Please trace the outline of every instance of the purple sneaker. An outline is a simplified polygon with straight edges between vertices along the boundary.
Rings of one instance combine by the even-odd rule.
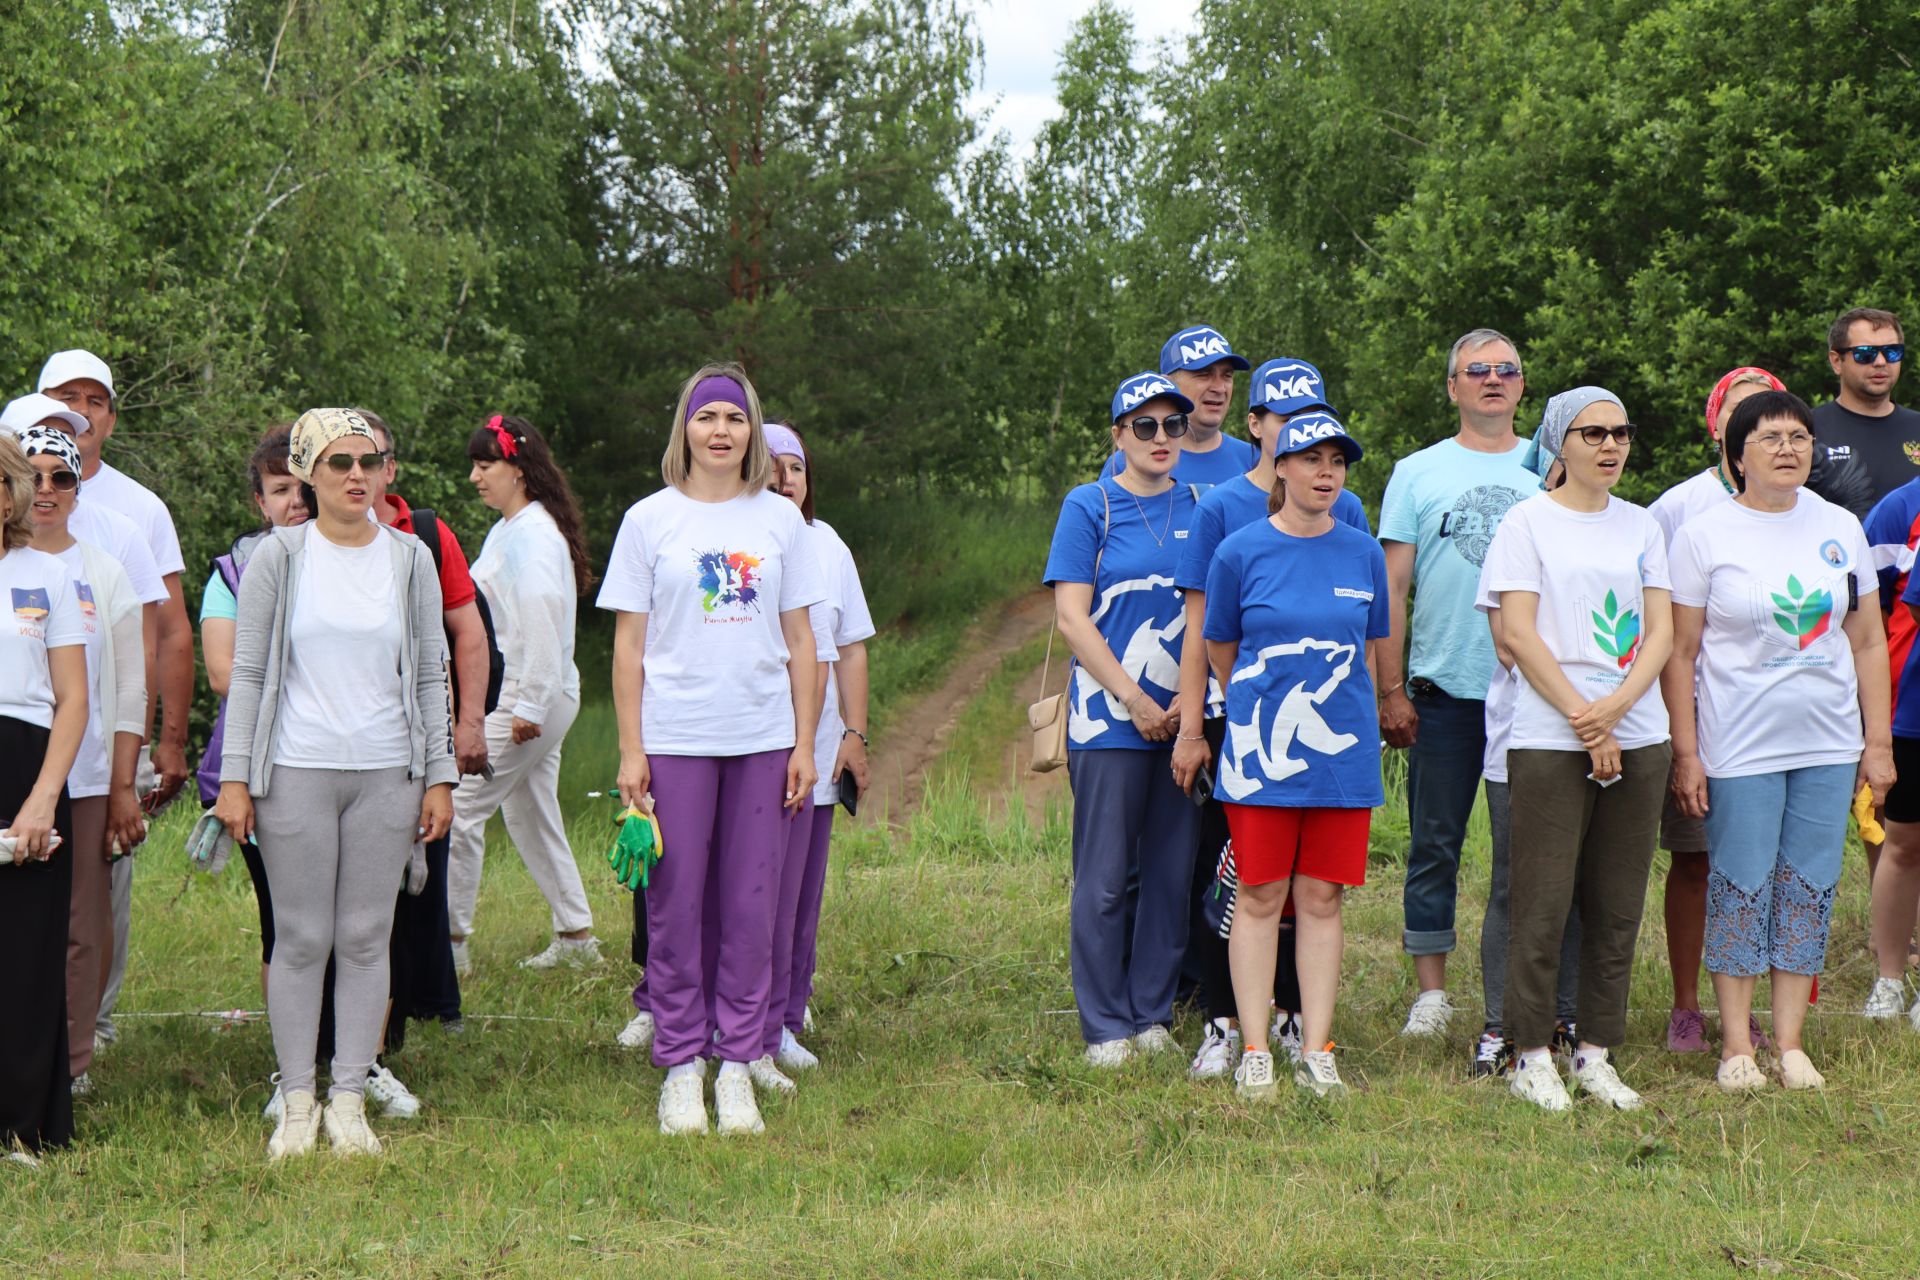
[[[1705,1053],[1709,1047],[1705,1038],[1705,1027],[1703,1015],[1697,1010],[1676,1009],[1671,1012],[1667,1034],[1667,1045],[1670,1052],[1681,1053]]]

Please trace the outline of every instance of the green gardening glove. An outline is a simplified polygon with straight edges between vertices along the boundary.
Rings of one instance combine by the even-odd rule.
[[[616,819],[620,825],[619,834],[607,854],[607,860],[618,882],[630,892],[648,887],[651,872],[663,854],[663,844],[657,821],[651,813],[630,806]]]

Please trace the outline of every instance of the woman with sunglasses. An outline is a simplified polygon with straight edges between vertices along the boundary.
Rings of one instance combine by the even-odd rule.
[[[1705,818],[1710,867],[1704,952],[1721,1012],[1723,1045],[1716,1081],[1730,1093],[1766,1088],[1748,1028],[1755,980],[1770,971],[1779,1077],[1788,1089],[1820,1088],[1825,1080],[1804,1051],[1802,1033],[1814,981],[1823,966],[1852,798],[1864,783],[1879,804],[1895,777],[1890,718],[1890,671],[1871,550],[1857,518],[1805,489],[1815,445],[1812,415],[1798,396],[1763,390],[1735,408],[1724,435],[1737,496],[1681,526],[1672,549],[1675,644],[1663,681],[1674,730],[1673,788],[1684,812]]]
[[[1116,1068],[1136,1053],[1180,1052],[1171,1036],[1172,1006],[1188,935],[1191,880],[1200,813],[1173,779],[1170,760],[1179,721],[1177,695],[1186,617],[1173,584],[1183,543],[1197,504],[1195,488],[1172,480],[1193,404],[1162,374],[1141,373],[1122,381],[1111,400],[1111,445],[1125,459],[1120,473],[1073,489],[1062,503],[1043,579],[1054,590],[1058,627],[1074,658],[1068,685],[1068,770],[1073,799],[1073,882],[1070,917],[1072,979],[1089,1063]]]
[[[75,832],[65,785],[86,732],[88,717],[86,636],[70,573],[57,559],[30,547],[37,473],[12,435],[0,430],[0,602],[10,603],[12,615],[0,632],[0,849],[7,857],[0,867],[0,1024],[7,1040],[0,1057],[0,1148],[28,1164],[44,1148],[66,1146],[73,1136],[65,999],[72,862],[65,849]]]
[[[102,548],[75,539],[68,527],[80,494],[81,456],[71,439],[61,432],[37,426],[20,433],[20,444],[35,472],[32,547],[59,560],[71,584],[85,635],[89,698],[87,728],[66,785],[72,809],[72,875],[67,962],[68,1063],[76,1094],[86,1093],[93,1054],[93,1030],[114,949],[109,863],[131,853],[146,837],[146,825],[134,786],[136,762],[145,730],[146,692],[141,602],[123,566]]]
[[[381,1145],[365,1119],[364,1092],[381,1036],[389,989],[389,942],[398,886],[416,842],[436,840],[449,829],[454,776],[440,591],[432,556],[417,539],[369,519],[373,478],[386,461],[369,423],[353,409],[310,409],[292,426],[288,469],[305,484],[310,521],[264,537],[241,579],[216,813],[236,842],[253,837],[256,827],[272,890],[275,937],[267,1001],[281,1081],[282,1114],[267,1151],[273,1160],[311,1152],[322,1123],[336,1155],[377,1154]],[[315,1105],[315,1059],[328,952],[334,953],[335,1046],[325,1115]]]
[[[1503,1020],[1518,1050],[1510,1092],[1549,1111],[1565,1111],[1572,1101],[1551,1056],[1561,947],[1570,909],[1578,901],[1581,937],[1572,1082],[1577,1088],[1620,1110],[1638,1108],[1643,1100],[1620,1080],[1608,1052],[1623,1040],[1633,957],[1671,756],[1667,716],[1657,681],[1673,643],[1666,552],[1661,529],[1644,509],[1612,497],[1636,434],[1619,399],[1605,389],[1582,386],[1550,399],[1526,465],[1543,479],[1557,459],[1565,470],[1559,485],[1513,506],[1502,521],[1487,553],[1485,604],[1498,604],[1501,636],[1522,677],[1515,688],[1507,760],[1511,841],[1508,878],[1509,942]]]

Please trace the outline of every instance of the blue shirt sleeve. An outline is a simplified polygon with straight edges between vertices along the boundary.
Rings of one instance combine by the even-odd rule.
[[[1202,639],[1237,643],[1241,638],[1241,571],[1238,556],[1215,556],[1207,576],[1206,605]]]
[[[1408,543],[1418,543],[1419,515],[1414,491],[1416,480],[1403,460],[1395,465],[1382,500],[1382,512],[1379,536],[1381,540]]]
[[[1374,597],[1370,605],[1366,635],[1367,639],[1384,639],[1390,637],[1389,588],[1383,550],[1376,541],[1372,544],[1371,569],[1374,585]]]
[[[1204,495],[1194,513],[1185,547],[1176,572],[1175,583],[1177,590],[1206,590],[1209,569],[1224,531],[1224,518],[1220,501],[1208,501]]]
[[[199,619],[203,623],[211,619],[237,620],[237,603],[232,592],[228,589],[220,572],[216,569],[212,574],[203,593],[203,601]]]
[[[1332,514],[1335,519],[1371,536],[1372,531],[1363,503],[1349,490],[1343,488],[1332,509]]]
[[[1095,584],[1095,567],[1104,529],[1104,506],[1097,484],[1087,484],[1070,491],[1062,503],[1043,576],[1043,585],[1052,586],[1061,582]]]

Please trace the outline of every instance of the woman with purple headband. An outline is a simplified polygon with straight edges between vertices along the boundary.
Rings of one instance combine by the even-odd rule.
[[[798,508],[769,489],[772,471],[758,398],[738,365],[708,365],[687,381],[680,395],[661,467],[666,487],[630,507],[621,524],[597,604],[618,614],[612,677],[621,753],[617,782],[623,804],[654,808],[664,847],[642,899],[650,942],[644,997],[655,1027],[651,1060],[667,1070],[657,1109],[663,1134],[706,1132],[705,1057],[721,1059],[714,1095],[720,1133],[758,1133],[764,1129],[748,1067],[758,1059],[772,993],[772,944],[787,835],[818,779],[812,751],[819,706],[809,608],[824,598],[822,579]]]

